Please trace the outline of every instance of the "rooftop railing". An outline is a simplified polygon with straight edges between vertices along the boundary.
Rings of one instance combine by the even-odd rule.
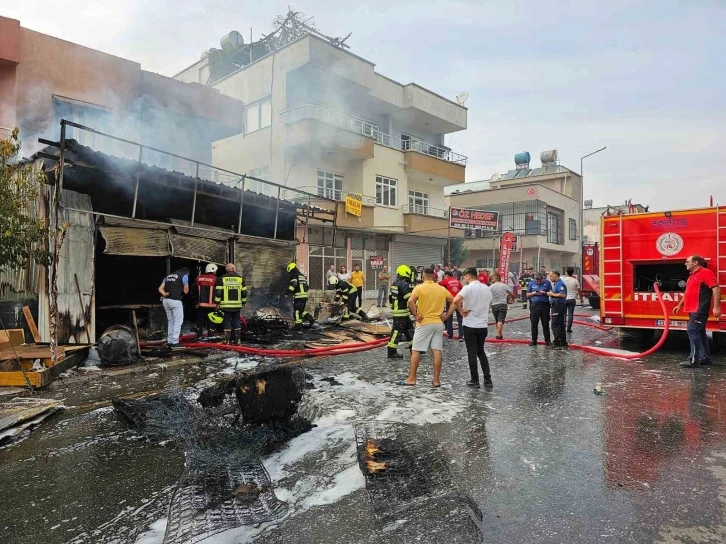
[[[376,124],[360,119],[332,111],[317,105],[305,104],[285,111],[280,114],[281,120],[286,123],[290,123],[305,119],[314,119],[347,131],[356,133],[374,139],[377,144],[402,151],[413,151],[449,162],[465,166],[468,161],[467,157],[454,152],[447,148],[412,139],[401,139],[381,132]]]

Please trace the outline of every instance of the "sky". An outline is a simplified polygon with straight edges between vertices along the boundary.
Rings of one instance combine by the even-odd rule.
[[[530,151],[533,166],[539,166],[539,152],[557,147],[562,165],[579,172],[581,157],[606,145],[607,149],[584,160],[585,196],[597,206],[621,204],[627,199],[662,210],[709,205],[709,196],[726,205],[726,155],[723,151],[726,121],[726,61],[726,2],[722,0],[607,0],[554,0],[549,2],[521,0],[357,1],[138,0],[82,2],[68,0],[15,2],[0,0],[0,15],[19,19],[22,26],[142,63],[142,68],[171,76],[200,58],[202,51],[219,46],[219,39],[233,29],[256,39],[270,30],[273,18],[291,7],[313,17],[318,30],[333,37],[353,33],[347,42],[354,53],[376,63],[376,71],[402,83],[416,83],[452,100],[462,91],[468,91],[468,129],[445,137],[447,146],[468,157],[467,182],[491,178],[514,167],[514,153]]]

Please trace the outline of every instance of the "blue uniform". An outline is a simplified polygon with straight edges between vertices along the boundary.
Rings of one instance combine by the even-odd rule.
[[[552,285],[549,280],[544,279],[541,283],[536,280],[531,280],[527,288],[527,292],[530,293],[540,291],[548,292],[552,290]],[[550,298],[546,295],[535,295],[529,298],[530,302],[544,303],[548,303]]]
[[[530,311],[531,331],[532,341],[530,345],[536,345],[537,341],[539,324],[541,323],[546,344],[550,345],[550,330],[549,326],[550,316],[550,307],[549,298],[546,294],[529,296],[530,304]],[[540,291],[547,293],[552,290],[552,286],[549,280],[545,279],[539,282],[534,278],[529,284],[527,288],[527,293],[532,293]]]
[[[554,347],[567,347],[565,328],[566,300],[567,288],[562,279],[558,279],[554,284],[551,290],[553,293],[566,295],[563,297],[550,297],[552,312],[552,319],[551,323]]]

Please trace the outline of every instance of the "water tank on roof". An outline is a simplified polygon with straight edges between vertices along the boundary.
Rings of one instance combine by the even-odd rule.
[[[530,163],[530,159],[531,157],[529,152],[520,152],[522,153],[517,153],[514,158],[515,160],[515,165],[519,166],[521,165],[525,165]]]
[[[244,41],[242,36],[239,32],[235,30],[224,36],[220,41],[221,48],[226,51],[233,50],[244,44]]]
[[[553,163],[557,162],[558,158],[558,153],[557,149],[550,150],[541,152],[540,157],[542,164],[546,164]]]

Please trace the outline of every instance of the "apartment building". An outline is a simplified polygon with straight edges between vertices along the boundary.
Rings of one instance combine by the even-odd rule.
[[[322,288],[327,267],[360,264],[367,273],[367,291],[377,288],[377,275],[370,265],[370,257],[381,257],[389,269],[401,264],[421,265],[441,262],[447,234],[448,216],[443,187],[464,182],[467,158],[444,146],[445,135],[467,128],[467,109],[416,84],[401,84],[376,72],[373,63],[314,33],[308,33],[257,59],[251,55],[247,64],[221,77],[215,75],[214,55],[208,55],[173,77],[183,82],[206,84],[246,104],[244,131],[213,143],[212,153],[214,166],[274,181],[290,188],[281,197],[294,198],[296,188],[339,201],[335,240],[331,229],[312,220],[298,234],[298,261],[308,273],[312,287]],[[363,208],[360,217],[345,212],[344,200],[347,195],[361,195]],[[222,46],[229,48],[230,37],[224,37]]]
[[[211,162],[211,142],[242,132],[243,103],[212,88],[187,84],[142,69],[139,63],[66,41],[23,27],[20,21],[0,16],[0,137],[6,136],[12,127],[19,126],[24,154],[30,154],[44,146],[38,143],[37,138],[59,139],[60,120],[64,119],[140,143],[204,162]],[[67,136],[98,151],[124,156],[128,150],[103,136],[69,127]],[[142,161],[171,169],[181,169],[184,164],[172,164],[171,157],[147,152]],[[138,148],[127,158],[138,159]]]
[[[529,153],[520,154],[516,157],[526,156],[526,160],[517,160],[516,168],[502,175],[496,174],[488,181],[481,181],[446,187],[445,193],[450,206],[485,210],[499,213],[497,229],[485,230],[466,230],[464,234],[468,255],[465,265],[491,269],[497,266],[499,258],[499,245],[502,234],[508,231],[518,236],[518,247],[511,260],[511,270],[517,272],[523,267],[545,268],[561,270],[568,266],[579,267],[581,250],[580,213],[582,202],[582,184],[580,175],[559,164],[556,150],[541,153],[542,165],[537,168],[529,168]]]
[[[600,243],[601,233],[600,229],[602,216],[607,215],[616,215],[620,213],[626,214],[629,213],[644,213],[648,211],[649,206],[640,204],[634,204],[630,201],[626,201],[624,204],[620,205],[592,208],[592,201],[588,200],[584,202],[583,219],[583,239],[584,243]]]

